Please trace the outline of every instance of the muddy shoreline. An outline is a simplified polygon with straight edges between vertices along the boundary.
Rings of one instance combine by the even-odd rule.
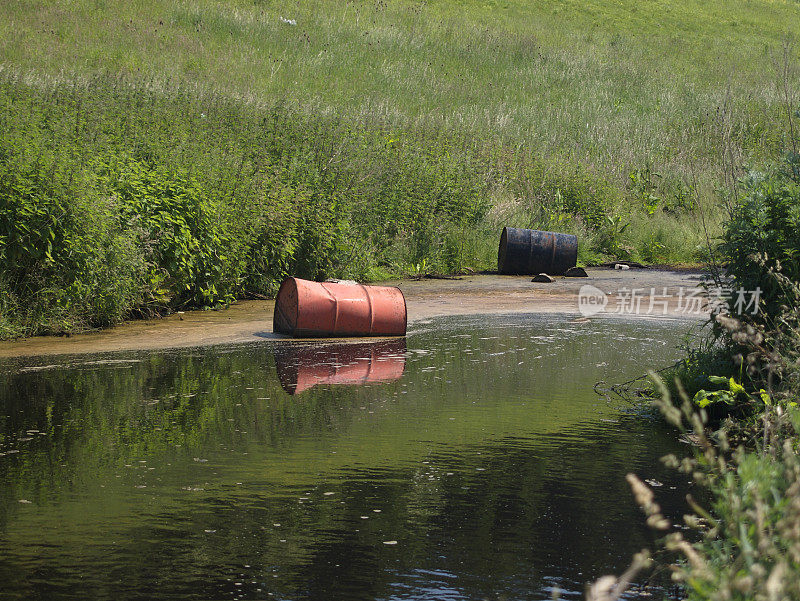
[[[605,310],[590,319],[617,317],[640,319],[705,319],[707,313],[687,312],[682,299],[705,279],[701,270],[643,269],[617,270],[606,268],[587,268],[589,278],[557,278],[554,283],[532,283],[530,276],[473,275],[455,279],[403,280],[389,283],[399,287],[406,296],[410,333],[414,332],[416,323],[438,316],[516,313],[557,314],[572,314],[582,319],[578,299],[580,288],[588,283],[607,295],[608,303]],[[155,320],[130,321],[108,330],[64,337],[44,336],[0,343],[0,358],[100,353],[120,351],[153,350],[287,339],[272,332],[274,301],[240,301],[226,309],[215,311],[190,311]]]

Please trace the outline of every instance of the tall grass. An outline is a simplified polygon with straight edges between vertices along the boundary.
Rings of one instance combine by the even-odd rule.
[[[291,3],[247,0],[141,0],[131,3],[56,0],[48,3],[27,1],[1,4],[0,11],[0,59],[6,65],[67,78],[101,72],[187,83],[256,104],[288,99],[308,114],[333,115],[360,122],[469,131],[472,135],[536,149],[537,153],[576,162],[610,176],[623,188],[631,171],[650,164],[671,183],[693,173],[712,177],[719,164],[726,112],[733,115],[732,143],[747,156],[770,156],[783,142],[781,91],[772,67],[784,36],[800,30],[800,8],[796,2],[758,0],[660,1],[643,6],[634,0],[568,0],[481,2],[452,0],[422,3],[403,0],[352,2],[305,0]]]
[[[714,189],[725,177],[725,157],[757,158],[782,144],[785,91],[770,73],[783,34],[800,20],[797,4],[759,1],[658,3],[644,12],[632,1],[505,3],[379,1],[374,3],[139,0],[129,4],[58,0],[0,5],[0,337],[77,330],[188,306],[216,306],[246,295],[269,296],[287,273],[313,278],[334,276],[373,280],[421,270],[454,272],[487,269],[494,264],[498,229],[507,224],[577,233],[583,263],[614,256],[658,263],[703,260],[706,237],[698,226],[701,215],[713,235],[720,227]]]
[[[84,82],[28,81],[16,74],[0,74],[0,327],[4,336],[75,330],[111,324],[131,314],[152,314],[188,306],[216,306],[245,295],[270,296],[287,273],[315,279],[333,276],[373,280],[421,269],[452,272],[486,268],[493,264],[498,226],[508,223],[557,225],[578,231],[595,253],[615,251],[592,243],[622,204],[620,192],[600,177],[568,166],[548,165],[532,154],[510,149],[505,145],[431,127],[419,129],[356,125],[334,116],[309,116],[287,102],[261,108],[183,86],[151,86],[102,75]],[[502,215],[492,198],[507,197],[511,211]]]

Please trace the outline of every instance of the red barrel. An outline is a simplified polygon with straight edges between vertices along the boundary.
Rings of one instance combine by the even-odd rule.
[[[407,317],[405,300],[401,291],[396,287],[368,286],[356,283],[334,282],[321,283],[295,278],[287,278],[281,285],[276,299],[273,324],[274,332],[299,337],[374,336],[406,335]]]
[[[275,350],[276,368],[281,385],[289,395],[298,394],[318,385],[361,385],[371,383],[383,383],[399,379],[404,374],[406,346],[405,338],[371,343],[359,343],[324,345],[310,345],[292,346]]]

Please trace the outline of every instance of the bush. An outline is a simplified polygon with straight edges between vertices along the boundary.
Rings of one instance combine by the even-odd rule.
[[[789,296],[791,290],[780,277],[776,278],[773,274],[780,274],[792,282],[800,282],[800,185],[786,171],[778,170],[768,174],[752,173],[742,182],[745,192],[743,199],[732,207],[729,221],[725,226],[723,243],[721,249],[727,263],[727,271],[737,286],[750,291],[760,289],[762,302],[762,319],[774,320],[781,311],[781,305],[791,304],[799,300]]]
[[[98,193],[90,178],[64,158],[18,142],[4,145],[0,160],[0,287],[2,293],[3,335],[26,335],[39,331],[58,331],[108,325],[119,321],[131,307],[139,303],[145,268],[144,258],[133,236],[118,225],[116,207],[112,200]]]
[[[0,333],[3,337],[75,330],[112,324],[129,315],[153,315],[185,307],[212,307],[249,294],[272,295],[287,274],[316,280],[334,276],[364,279],[401,273],[422,262],[436,270],[456,271],[477,264],[475,234],[495,236],[477,227],[486,211],[485,188],[473,150],[436,131],[389,134],[377,126],[354,126],[329,118],[309,118],[280,105],[270,109],[254,109],[217,96],[202,97],[177,90],[159,92],[100,77],[86,84],[45,90],[7,79],[0,82],[0,269]],[[456,240],[464,232],[469,245]]]
[[[732,207],[721,247],[734,288],[763,290],[761,311],[754,315],[715,315],[715,336],[678,371],[672,391],[654,375],[661,397],[656,400],[666,419],[697,445],[694,456],[680,460],[674,456],[663,458],[666,464],[691,476],[694,482],[707,487],[711,501],[707,510],[688,497],[693,511],[684,517],[687,526],[698,531],[694,544],[679,530],[674,530],[663,516],[652,491],[634,475],[627,476],[639,504],[648,517],[648,524],[665,534],[664,547],[679,554],[681,560],[672,567],[674,580],[683,584],[688,600],[800,599],[800,348],[800,262],[799,188],[791,172],[775,171],[762,175],[751,174],[743,183],[747,194]],[[735,299],[730,300],[730,313],[736,313]],[[688,395],[682,381],[691,387]]]
[[[117,203],[120,228],[140,233],[139,244],[146,253],[151,298],[160,303],[175,306],[206,306],[233,301],[241,275],[231,268],[227,255],[231,242],[219,219],[221,201],[215,193],[204,188],[196,179],[185,173],[174,172],[164,166],[154,165],[123,155],[100,162],[94,166],[100,186]]]

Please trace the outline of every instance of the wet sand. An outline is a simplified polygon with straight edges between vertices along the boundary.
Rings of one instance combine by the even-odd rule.
[[[530,276],[475,275],[454,279],[404,280],[390,283],[402,289],[406,298],[410,333],[422,321],[438,316],[516,313],[546,313],[573,314],[582,319],[578,299],[580,288],[588,283],[608,295],[606,310],[590,319],[621,317],[641,319],[705,319],[706,312],[687,312],[680,302],[703,281],[703,272],[687,270],[645,269],[616,270],[607,268],[587,268],[589,278],[558,278],[552,283],[532,283]],[[0,343],[0,358],[162,349],[287,339],[272,332],[274,301],[240,301],[226,309],[214,311],[190,311],[155,320],[131,321],[103,331],[63,337],[44,336]]]

